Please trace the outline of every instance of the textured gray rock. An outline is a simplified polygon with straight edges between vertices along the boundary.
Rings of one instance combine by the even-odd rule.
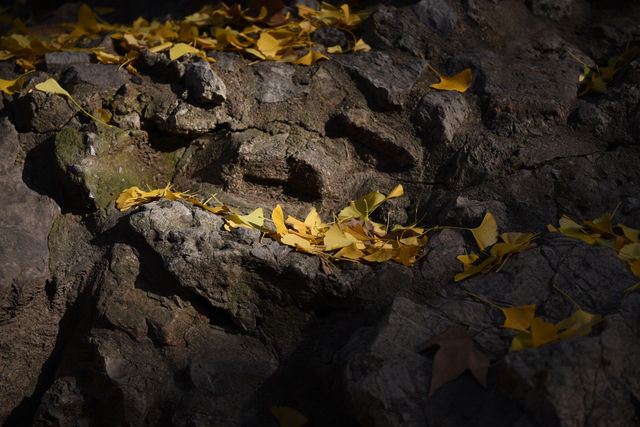
[[[72,65],[81,64],[87,64],[91,62],[92,56],[91,52],[83,52],[64,51],[60,52],[49,52],[45,54],[44,59],[47,71],[52,72],[64,71]]]
[[[406,93],[411,89],[426,64],[425,60],[414,60],[401,64],[397,64],[386,54],[376,51],[365,52],[336,56],[334,60],[341,64],[361,85],[364,94],[373,108],[385,110],[400,108],[403,104]]]
[[[414,120],[426,138],[427,143],[432,142],[441,142],[448,143],[452,141],[457,131],[464,123],[469,113],[469,108],[463,95],[457,92],[450,91],[444,92],[434,91],[430,91],[423,97],[413,115]]]
[[[64,84],[86,84],[100,88],[109,88],[118,87],[129,81],[130,75],[125,69],[121,69],[118,65],[100,64],[82,64],[78,65],[73,65],[65,70],[59,83]]]
[[[201,104],[206,104],[219,105],[223,103],[227,97],[225,84],[215,72],[214,72],[206,61],[189,62],[185,67],[185,72],[184,76],[185,84],[189,92],[189,96]]]
[[[323,27],[318,29],[311,34],[311,38],[312,42],[324,45],[325,47],[329,47],[338,45],[345,50],[348,46],[348,41],[345,33],[336,28],[330,27]]]
[[[255,70],[257,79],[257,89],[256,97],[260,102],[267,103],[273,103],[285,101],[302,93],[307,89],[298,85],[294,82],[295,66],[283,63],[260,63],[255,66]]]
[[[453,30],[457,22],[457,16],[453,10],[445,0],[421,0],[413,6],[413,10],[421,22],[443,37],[449,36]]]

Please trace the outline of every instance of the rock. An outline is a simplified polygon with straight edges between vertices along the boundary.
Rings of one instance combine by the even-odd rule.
[[[398,132],[381,123],[377,122],[374,115],[366,110],[358,109],[352,109],[338,116],[341,128],[355,143],[364,145],[381,154],[380,163],[384,166],[391,165],[396,168],[416,167],[421,158],[421,152],[413,141],[403,136]]]
[[[224,83],[212,69],[206,61],[189,62],[185,67],[185,72],[184,76],[185,84],[189,92],[189,96],[201,104],[221,105],[227,98],[226,91],[226,87]]]
[[[45,66],[48,72],[56,72],[63,71],[72,66],[78,64],[87,64],[91,62],[92,56],[91,52],[84,52],[80,51],[76,52],[72,51],[62,51],[58,52],[49,52],[44,55]]]
[[[125,69],[121,69],[118,65],[100,64],[83,64],[79,65],[73,65],[64,72],[60,80],[61,85],[69,84],[73,85],[82,84],[86,84],[103,89],[110,89],[121,86],[130,80],[130,75]]]
[[[185,72],[185,67],[180,61],[171,61],[165,53],[155,53],[151,52],[147,49],[142,49],[139,60],[136,64],[140,71],[151,74],[162,81],[172,82],[177,81],[182,78]]]
[[[546,17],[556,21],[569,17],[572,13],[574,0],[527,0],[526,3],[530,10],[535,15]]]
[[[341,31],[333,27],[322,27],[311,33],[311,40],[312,42],[324,45],[326,47],[330,47],[338,45],[343,49],[347,49],[348,45],[348,41],[346,35]]]
[[[129,130],[139,130],[141,126],[140,120],[140,116],[137,112],[133,111],[123,116],[114,115],[112,118],[113,123],[122,129]]]
[[[443,37],[448,37],[454,29],[457,22],[457,16],[445,0],[421,0],[413,6],[413,11],[421,22]]]
[[[77,107],[65,98],[59,95],[34,90],[26,95],[18,97],[12,106],[16,129],[21,132],[34,132],[41,133],[59,130],[68,123],[77,111]]]
[[[4,230],[0,236],[0,275],[3,279],[0,289],[0,295],[4,296],[13,287],[20,288],[35,282],[42,282],[46,279],[48,272],[49,249],[47,243],[47,238],[52,221],[60,212],[59,207],[50,199],[29,188],[22,179],[22,167],[13,165],[18,148],[18,140],[16,131],[7,118],[0,119],[0,132],[4,137],[0,140],[2,152],[10,157],[3,157],[0,179],[3,190],[3,213],[0,219],[0,227]]]
[[[464,123],[469,113],[469,107],[463,95],[457,92],[450,91],[442,92],[430,91],[423,97],[413,115],[413,120],[426,138],[427,143],[431,142],[450,143],[453,139],[456,133]]]
[[[292,64],[263,62],[254,66],[257,79],[257,90],[256,97],[260,102],[269,103],[282,102],[305,92],[305,88],[299,86],[294,82],[293,77],[295,73],[295,68]]]
[[[359,421],[375,419],[379,425],[428,425],[434,420],[447,420],[448,425],[466,424],[464,420],[474,419],[474,425],[513,425],[517,420],[522,423],[570,425],[576,420],[582,425],[631,425],[635,416],[632,400],[638,389],[637,366],[623,346],[635,346],[637,336],[619,314],[615,314],[600,328],[595,327],[591,335],[506,354],[505,365],[490,369],[487,388],[483,389],[470,375],[465,374],[441,388],[434,396],[428,398],[432,352],[417,353],[418,346],[453,326],[465,324],[480,349],[506,348],[515,333],[499,327],[504,318],[493,307],[463,294],[459,289],[451,288],[440,298],[432,298],[427,305],[419,305],[398,296],[375,324],[358,329],[338,354],[344,365],[343,378],[347,395]],[[544,240],[539,247],[518,255],[507,263],[500,272],[479,276],[465,281],[465,288],[488,299],[509,306],[537,304],[536,314],[555,322],[570,315],[576,309],[552,284],[569,293],[585,311],[606,315],[619,312],[623,288],[636,280],[626,267],[617,259],[611,249],[593,247],[576,240],[555,236]],[[565,400],[567,390],[581,390],[589,399]],[[613,406],[616,415],[609,422],[605,415]],[[440,256],[431,251],[422,261],[429,264],[431,256]],[[464,405],[452,405],[453,397],[464,400]],[[637,320],[637,316],[627,309],[621,316],[630,315]],[[578,284],[574,279],[579,270],[581,277]],[[604,282],[612,284],[613,288],[600,286]],[[620,377],[631,379],[620,384]]]
[[[362,91],[373,108],[384,110],[397,109],[403,105],[406,94],[414,84],[426,64],[425,60],[414,60],[401,64],[397,64],[385,53],[375,51],[333,56],[333,59],[344,67],[359,83]]]
[[[390,6],[380,6],[372,14],[366,24],[363,24],[363,38],[370,45],[375,48],[382,49],[387,49],[396,48],[404,50],[416,56],[424,55],[428,58],[427,37],[425,33],[426,30],[417,19],[414,13],[406,9],[401,9]]]
[[[200,108],[194,107],[186,103],[179,103],[174,110],[170,112],[165,122],[160,122],[159,127],[164,130],[179,134],[192,134],[199,135],[213,130],[224,120],[222,111],[218,110],[214,111],[207,110]]]
[[[78,128],[67,127],[55,136],[54,157],[58,168],[66,177],[63,183],[69,193],[74,195],[74,203],[84,209],[97,210],[99,216],[114,208],[114,201],[123,189],[140,184],[141,180],[159,188],[166,185],[183,149],[179,149],[149,156],[132,155],[132,144],[149,145],[147,133],[140,131],[130,131],[104,127],[96,128],[96,132],[83,132]]]
[[[74,377],[61,377],[56,379],[43,396],[34,417],[34,425],[46,425],[53,422],[60,426],[90,426],[90,420],[84,412],[86,401]]]

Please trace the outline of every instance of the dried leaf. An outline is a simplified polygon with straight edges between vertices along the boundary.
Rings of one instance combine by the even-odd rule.
[[[364,42],[362,38],[361,38],[356,41],[356,42],[353,48],[354,53],[355,52],[367,52],[371,50],[371,46]]]
[[[321,59],[329,59],[328,57],[318,52],[311,50],[307,54],[301,57],[292,63],[295,63],[293,64],[305,65],[309,66]]]
[[[0,90],[6,94],[11,95],[22,89],[24,82],[23,75],[14,80],[8,80],[0,79]]]
[[[276,228],[277,234],[282,235],[287,234],[288,231],[284,222],[284,215],[281,206],[278,204],[272,213],[272,219]]]
[[[430,87],[435,89],[442,90],[450,90],[457,91],[462,93],[466,91],[471,85],[472,81],[472,74],[471,69],[468,68],[453,76],[449,77],[443,76],[429,64],[427,64],[432,71],[440,78],[440,83],[431,84]]]
[[[592,332],[592,326],[593,326],[602,320],[602,315],[588,313],[578,308],[570,317],[559,322],[555,325],[560,332],[559,335],[559,339],[564,339],[574,337],[580,337],[588,335]]]
[[[536,305],[525,305],[527,306],[505,307],[499,307],[505,316],[505,321],[502,327],[515,330],[526,331],[531,325],[535,315]]]
[[[485,388],[487,372],[492,358],[475,347],[472,337],[467,332],[465,328],[460,326],[450,328],[443,333],[433,338],[419,348],[419,352],[423,351],[435,345],[440,346],[434,357],[431,382],[429,394],[431,396],[441,387],[447,383],[454,380],[460,376],[464,371],[469,370],[476,380]]]
[[[487,247],[493,245],[497,241],[498,237],[497,224],[495,219],[491,213],[487,212],[484,217],[482,222],[479,226],[475,228],[469,229],[473,234],[477,244],[480,250],[483,251]]]
[[[178,59],[186,54],[201,54],[202,52],[201,50],[194,47],[190,45],[183,43],[176,43],[169,51],[169,56],[172,61]]]
[[[228,230],[240,227],[252,228],[256,228],[261,229],[264,223],[264,216],[262,208],[258,208],[246,215],[239,215],[236,213],[229,215],[225,217],[226,223],[224,228]]]
[[[307,418],[302,414],[298,411],[294,409],[287,406],[272,406],[270,409],[271,414],[276,418],[279,423],[280,427],[301,427],[305,425],[309,422]]]
[[[325,250],[329,251],[337,249],[343,248],[352,244],[353,240],[348,238],[342,230],[338,224],[333,224],[325,234],[324,239]]]

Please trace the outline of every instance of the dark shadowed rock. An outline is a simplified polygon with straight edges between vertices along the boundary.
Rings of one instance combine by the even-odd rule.
[[[21,132],[29,131],[34,132],[41,133],[60,130],[64,125],[68,123],[77,111],[77,107],[64,97],[51,93],[47,93],[36,90],[18,98],[16,100],[11,107],[14,113],[16,129]]]
[[[373,108],[385,110],[400,108],[403,104],[405,96],[414,84],[426,64],[425,60],[414,60],[401,64],[397,64],[386,54],[376,51],[334,56],[334,60],[342,65],[359,83],[362,91]]]
[[[527,0],[526,3],[534,15],[536,15],[549,18],[556,21],[569,17],[572,13],[574,0]]]
[[[416,56],[424,55],[428,57],[427,41],[426,30],[417,19],[414,13],[406,9],[399,9],[392,6],[382,6],[374,11],[367,23],[363,25],[363,38],[373,47],[381,49],[386,49],[397,48],[408,52]]]
[[[183,77],[185,70],[185,65],[178,61],[171,61],[165,53],[154,53],[146,49],[141,51],[139,59],[136,65],[140,71],[150,74],[162,81],[173,82],[178,80]]]
[[[226,87],[224,83],[212,69],[206,61],[189,62],[185,67],[184,81],[186,86],[189,91],[189,96],[201,104],[221,105],[226,99]]]
[[[60,52],[49,52],[45,54],[44,59],[47,71],[52,72],[56,72],[63,71],[72,66],[78,64],[86,64],[91,62],[92,56],[91,52],[84,52],[62,51]]]
[[[321,44],[326,47],[330,47],[338,45],[343,49],[346,49],[348,46],[348,41],[345,33],[336,28],[330,27],[322,27],[311,33],[311,40],[315,43]]]
[[[341,114],[338,118],[342,130],[351,138],[354,143],[364,145],[382,154],[381,164],[400,168],[407,167],[415,167],[421,159],[420,151],[414,141],[383,124],[376,121],[375,116],[367,110],[357,109],[351,109],[346,112]]]
[[[453,30],[457,22],[457,16],[445,0],[421,0],[413,6],[413,10],[421,22],[443,37],[449,36]]]
[[[413,119],[427,141],[450,143],[458,130],[464,123],[469,112],[469,108],[465,99],[462,94],[452,91],[429,91],[422,99],[413,114]]]

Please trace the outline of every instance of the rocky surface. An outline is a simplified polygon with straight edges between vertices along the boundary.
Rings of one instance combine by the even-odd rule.
[[[0,179],[3,188],[0,243],[0,423],[9,426],[165,426],[276,426],[268,408],[282,404],[302,411],[314,426],[638,426],[640,293],[623,294],[638,278],[609,250],[546,231],[564,212],[576,219],[592,219],[617,208],[615,221],[640,229],[640,58],[622,67],[604,93],[577,97],[582,66],[571,54],[590,64],[603,64],[629,41],[640,42],[640,10],[635,2],[476,0],[394,1],[378,8],[358,31],[373,50],[337,55],[308,67],[269,62],[250,64],[236,52],[213,53],[213,65],[189,54],[172,62],[165,53],[142,52],[134,76],[114,65],[96,64],[88,52],[49,53],[26,80],[24,91],[0,97]],[[186,202],[162,200],[122,213],[113,206],[118,193],[131,186],[164,187],[168,182],[218,199],[242,213],[281,204],[286,213],[303,218],[313,205],[327,219],[351,200],[376,189],[386,193],[401,182],[407,196],[389,202],[378,214],[379,221],[475,227],[487,211],[493,213],[502,231],[540,232],[536,247],[511,258],[499,272],[453,282],[463,266],[455,257],[476,248],[468,232],[449,228],[432,232],[422,258],[413,266],[336,262],[330,275],[317,257],[296,252],[249,228],[224,231],[222,219]],[[567,317],[576,309],[554,286],[569,294],[583,310],[605,316],[589,335],[516,352],[507,351],[515,332],[502,327],[501,311],[466,294],[465,289],[503,306],[537,304],[536,314],[553,323]],[[493,357],[485,389],[467,372],[429,396],[435,349],[419,352],[420,345],[456,325],[466,328],[479,349]],[[30,89],[52,76],[85,108],[102,108],[112,114],[110,129],[86,118],[68,99]],[[474,82],[466,93],[434,91],[427,86],[437,81],[426,63],[448,76],[471,67]],[[321,46],[348,45],[352,35],[332,28],[311,35]],[[0,62],[0,79],[15,79],[19,74],[12,60]],[[52,20],[74,15],[78,5],[67,4],[52,14]]]

